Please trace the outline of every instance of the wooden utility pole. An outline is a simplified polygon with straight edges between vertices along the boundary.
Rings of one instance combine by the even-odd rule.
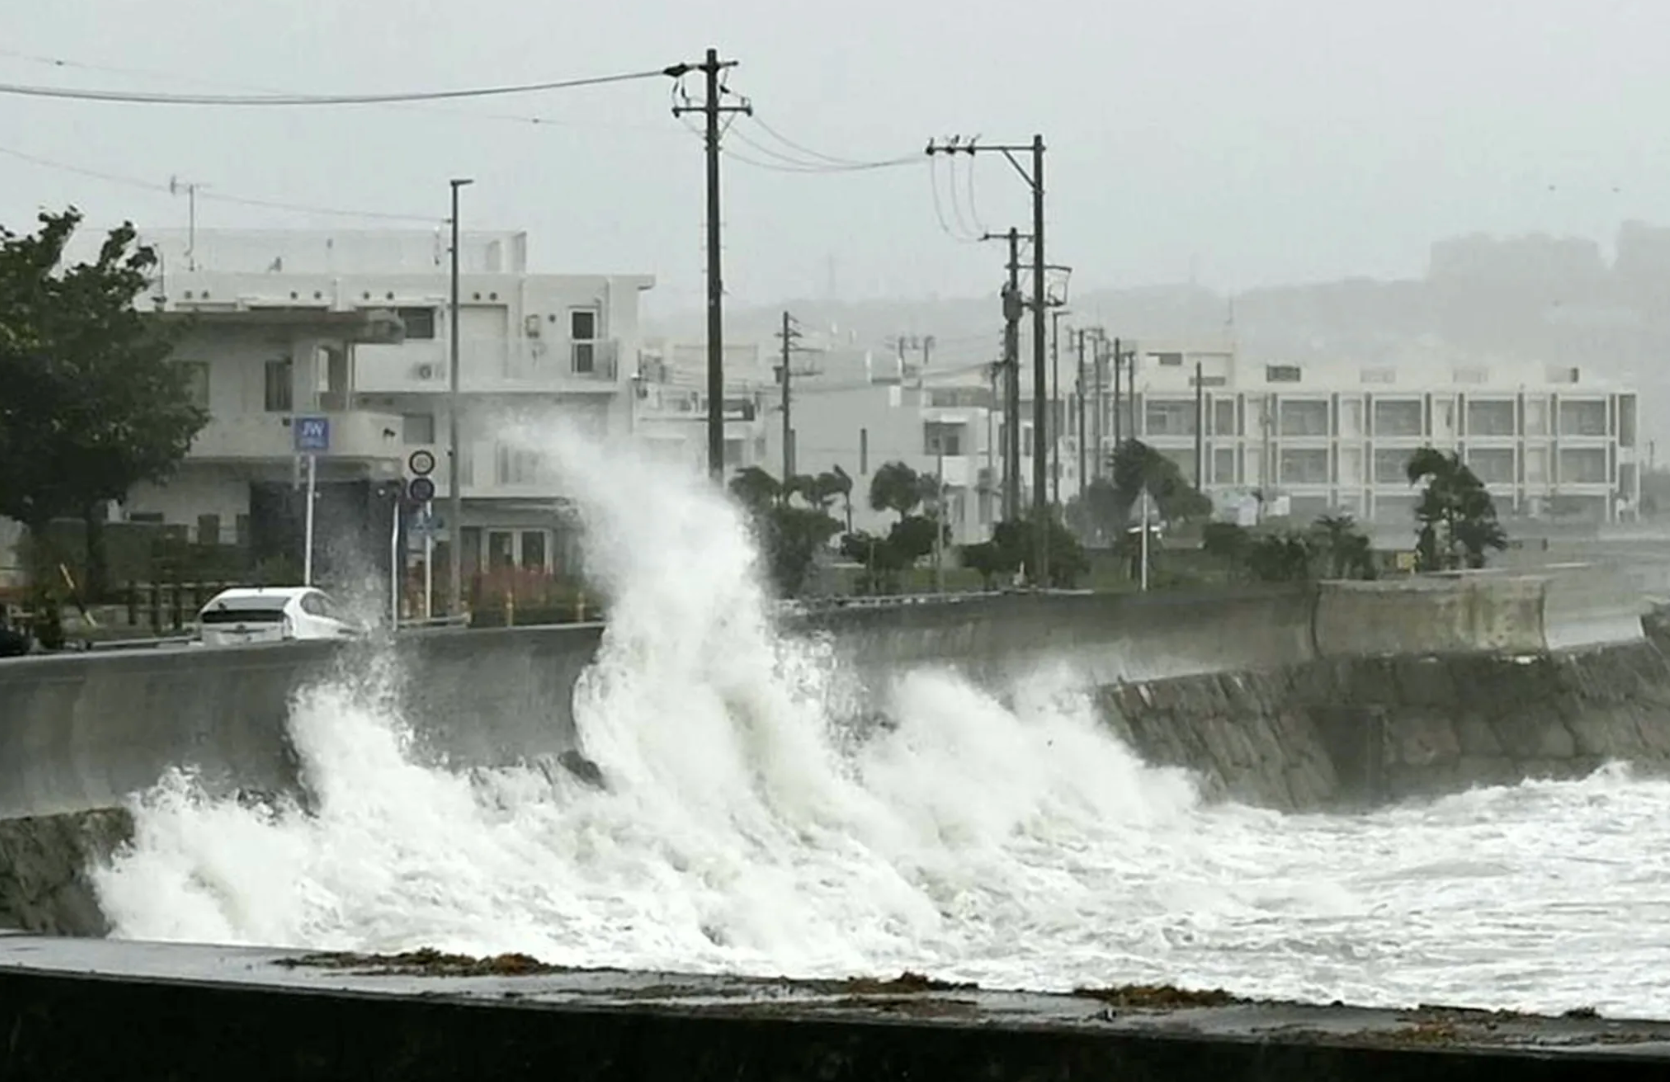
[[[679,78],[690,71],[701,71],[705,77],[705,98],[699,105],[674,105],[673,114],[679,116],[689,112],[701,112],[705,118],[706,188],[707,323],[707,394],[708,464],[710,477],[722,482],[724,470],[723,297],[721,238],[720,157],[721,115],[731,113],[752,114],[751,106],[745,101],[736,105],[724,105],[720,78],[722,71],[737,65],[735,60],[721,60],[716,50],[709,48],[702,63],[694,65],[681,64],[665,69],[669,76]]]
[[[1019,321],[1024,307],[1018,284],[1019,260],[1019,233],[1012,227],[1007,234],[1009,248],[1008,279],[1003,294],[1003,311],[1005,323],[1004,354],[1005,397],[1004,469],[1004,520],[1017,520],[1020,512],[1019,476],[1020,472],[1020,407],[1018,343]]]
[[[1204,458],[1204,391],[1202,363],[1197,360],[1194,373],[1195,391],[1195,469],[1194,486],[1197,490],[1204,491],[1205,485]]]
[[[795,436],[791,420],[791,357],[794,350],[793,343],[801,337],[791,314],[785,310],[782,314],[782,328],[779,334],[781,341],[781,365],[780,369],[782,420],[782,479],[785,484],[794,474],[796,464],[794,450]]]
[[[1080,514],[1084,514],[1082,504],[1085,496],[1086,486],[1086,467],[1085,398],[1086,382],[1085,359],[1085,342],[1086,330],[1081,328],[1077,332],[1076,426],[1076,439],[1078,450],[1078,493],[1081,503]]]
[[[1047,436],[1047,358],[1045,340],[1047,307],[1044,196],[1044,160],[1045,144],[1042,136],[1035,134],[1029,144],[980,144],[954,136],[943,143],[930,141],[926,149],[927,155],[990,152],[1001,153],[1028,185],[1033,195],[1032,256],[1033,373],[1034,383],[1033,488],[1032,508],[1040,547],[1031,574],[1034,585],[1049,583],[1048,515],[1049,511]],[[1016,155],[1031,153],[1030,170]],[[1017,235],[1012,229],[1010,234],[1012,246]]]

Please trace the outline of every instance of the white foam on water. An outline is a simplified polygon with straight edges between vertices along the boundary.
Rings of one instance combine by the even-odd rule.
[[[187,776],[173,776],[136,802],[135,843],[93,878],[117,936],[386,951],[427,946],[473,953],[519,950],[565,964],[801,975],[892,974],[905,968],[988,984],[1060,989],[1086,984],[1169,982],[1265,995],[1396,1005],[1437,1001],[1495,1007],[1669,1015],[1670,856],[1663,845],[1670,787],[1611,769],[1579,783],[1520,785],[1360,816],[1287,816],[1238,806],[1203,806],[1186,775],[1145,766],[1105,731],[1067,673],[1040,672],[1005,704],[947,672],[917,671],[895,682],[886,705],[893,727],[856,743],[841,737],[831,666],[816,646],[776,634],[742,518],[704,484],[622,449],[527,433],[571,482],[587,526],[588,571],[610,594],[610,623],[598,661],[577,690],[576,713],[587,751],[610,781],[606,792],[528,769],[457,775],[416,765],[379,681],[311,689],[295,703],[290,726],[315,804],[256,808],[202,798]]]

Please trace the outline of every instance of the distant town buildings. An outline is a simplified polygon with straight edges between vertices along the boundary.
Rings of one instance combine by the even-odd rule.
[[[1110,451],[1114,431],[1137,436],[1175,461],[1187,477],[1200,483],[1223,507],[1243,501],[1286,501],[1297,520],[1335,511],[1386,524],[1410,522],[1417,495],[1404,474],[1408,458],[1421,445],[1457,450],[1489,488],[1503,517],[1560,518],[1604,522],[1633,517],[1639,504],[1643,456],[1638,435],[1638,401],[1634,390],[1587,377],[1580,366],[1548,366],[1528,376],[1523,367],[1433,357],[1398,365],[1252,363],[1241,360],[1228,342],[1188,343],[1137,341],[1122,349],[1121,386],[1136,385],[1119,396],[1116,422],[1114,392],[1103,392],[1103,451]]]
[[[329,445],[318,457],[318,517],[325,537],[355,539],[360,552],[386,552],[393,509],[390,483],[405,475],[414,452],[429,452],[435,463],[437,568],[446,567],[445,546],[459,537],[465,574],[498,566],[554,570],[572,553],[572,537],[559,526],[561,489],[539,452],[505,436],[507,418],[560,410],[564,423],[600,435],[625,435],[633,424],[640,293],[654,284],[648,275],[529,274],[525,233],[467,233],[460,239],[459,467],[464,521],[448,520],[449,264],[446,237],[426,232],[209,232],[144,234],[163,256],[163,273],[141,307],[165,319],[190,317],[193,325],[176,356],[192,369],[192,390],[213,417],[168,485],[136,488],[123,510],[128,519],[182,526],[196,542],[250,544],[256,551],[293,549],[300,512],[296,426],[301,418],[325,419]]]

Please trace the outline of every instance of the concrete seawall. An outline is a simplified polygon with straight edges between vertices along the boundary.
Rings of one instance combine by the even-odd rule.
[[[582,626],[410,634],[382,647],[303,642],[242,649],[191,648],[30,658],[0,663],[0,820],[104,809],[155,783],[170,767],[193,767],[211,792],[291,790],[298,782],[285,721],[301,695],[322,684],[364,688],[363,672],[384,666],[388,691],[416,735],[420,758],[468,767],[556,756],[577,746],[572,700],[575,682],[596,654],[603,628]],[[1265,673],[1307,665],[1321,658],[1387,655],[1536,653],[1642,641],[1633,594],[1583,579],[1542,576],[1489,576],[1232,591],[1208,595],[991,595],[942,602],[829,610],[786,618],[789,630],[826,636],[856,683],[870,687],[889,671],[925,664],[949,664],[996,689],[1048,662],[1067,665],[1089,684],[1106,686],[1225,673]]]

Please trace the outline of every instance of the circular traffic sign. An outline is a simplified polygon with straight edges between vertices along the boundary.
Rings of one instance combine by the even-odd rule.
[[[408,488],[408,495],[414,501],[420,503],[426,503],[434,498],[436,491],[435,482],[426,476],[419,476],[410,481]]]
[[[433,471],[436,465],[435,455],[426,449],[418,449],[411,453],[408,459],[409,471],[418,477],[425,477]]]

